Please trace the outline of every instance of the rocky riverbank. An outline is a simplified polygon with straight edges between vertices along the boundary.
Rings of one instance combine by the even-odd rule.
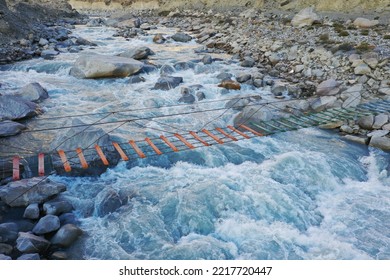
[[[4,186],[0,190],[0,260],[9,260],[13,259],[22,260],[28,260],[51,259],[61,260],[68,259],[66,251],[82,234],[82,230],[77,225],[77,221],[75,216],[72,212],[74,207],[65,199],[60,194],[66,190],[66,186],[47,179],[37,178],[33,178],[10,183]]]

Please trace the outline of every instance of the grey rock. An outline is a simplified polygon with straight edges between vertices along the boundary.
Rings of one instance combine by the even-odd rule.
[[[24,99],[29,101],[36,102],[42,101],[45,99],[49,98],[48,91],[44,88],[38,83],[30,83],[20,89],[17,94],[23,98]]]
[[[13,250],[13,246],[9,245],[10,244],[0,243],[0,254],[11,255],[11,254]]]
[[[322,110],[332,108],[337,100],[337,97],[333,96],[321,96],[321,97],[314,100],[310,105],[313,110],[317,112],[322,111]]]
[[[43,217],[42,217],[35,226],[32,231],[33,231],[34,234],[40,235],[52,232],[58,230],[60,227],[60,221],[58,217],[54,215],[47,215]]]
[[[147,80],[143,77],[138,75],[134,75],[136,76],[131,76],[128,81],[130,85],[131,84],[134,84],[144,82]]]
[[[377,58],[366,58],[368,59],[364,59],[364,61],[370,68],[374,70],[377,66],[379,62]]]
[[[382,129],[385,130],[390,130],[390,123],[383,125]]]
[[[138,60],[147,59],[149,55],[150,55],[154,54],[152,50],[150,48],[143,46],[144,47],[139,47],[132,49],[126,51],[118,55],[121,57],[132,58]]]
[[[346,125],[342,125],[340,128],[340,131],[343,132],[350,134],[352,134],[354,130],[350,126]]]
[[[243,67],[251,67],[255,66],[255,62],[256,63],[254,59],[250,57],[245,57],[243,61],[242,61],[240,65]]]
[[[191,68],[194,68],[194,63],[190,62],[178,62],[174,64],[174,68],[179,71],[183,70],[187,70]]]
[[[181,89],[181,93],[182,95],[180,99],[179,98],[179,102],[183,103],[192,104],[195,102],[195,97],[190,93],[190,89],[186,87],[182,87]]]
[[[374,123],[374,116],[372,115],[368,115],[370,116],[365,116],[361,117],[358,121],[358,125],[362,128],[364,129],[371,130]]]
[[[205,55],[202,59],[202,61],[205,65],[210,64],[214,61],[213,60],[211,56],[212,55]]]
[[[372,137],[370,142],[369,145],[383,150],[388,151],[390,150],[390,138],[385,136],[383,137]]]
[[[0,197],[2,201],[9,205],[14,207],[23,206],[27,206],[33,203],[42,203],[48,200],[53,196],[65,191],[66,189],[65,185],[52,181],[48,179],[42,180],[42,178],[35,177],[37,178],[25,179],[18,181],[8,183],[5,187],[0,189]]]
[[[20,97],[6,95],[8,96],[0,96],[0,120],[16,120],[36,116],[40,111],[38,105],[32,102],[27,101]]]
[[[363,63],[360,64],[354,69],[354,73],[357,75],[364,75],[371,74],[371,69],[367,64]]]
[[[43,38],[40,38],[39,42],[37,43],[41,46],[44,46],[49,44],[49,41]]]
[[[163,44],[166,40],[162,34],[156,34],[153,39],[153,42],[157,44]]]
[[[91,19],[86,25],[88,27],[98,27],[106,24],[106,21],[104,19],[100,18],[93,18],[95,19]]]
[[[163,76],[159,78],[153,89],[158,90],[169,90],[174,88],[178,86],[183,82],[183,78],[181,77],[167,76]]]
[[[54,260],[67,260],[68,258],[68,256],[66,252],[62,251],[58,251],[54,252],[51,256],[51,259]]]
[[[192,40],[192,37],[189,35],[184,33],[180,33],[180,32],[175,34],[171,37],[174,41],[179,42],[188,42]]]
[[[126,196],[122,197],[120,193],[115,190],[111,188],[109,188],[100,192],[96,200],[95,205],[95,210],[97,214],[99,217],[103,217],[109,214],[114,212],[119,208],[124,205],[127,204],[128,200]]]
[[[229,80],[231,79],[233,75],[231,73],[223,72],[219,74],[218,74],[216,78],[222,81],[225,80]]]
[[[262,87],[263,85],[263,80],[261,79],[253,79],[253,85],[258,88]]]
[[[310,7],[302,10],[297,14],[294,16],[291,22],[291,24],[295,27],[311,26],[313,23],[320,20],[319,16],[314,12],[314,8]]]
[[[89,40],[86,39],[81,37],[79,37],[77,38],[75,43],[78,45],[93,46],[97,46],[97,44],[89,41]]]
[[[200,101],[206,99],[206,97],[204,93],[205,92],[198,91],[196,94],[197,100]]]
[[[328,80],[321,82],[317,87],[316,94],[320,96],[329,96],[338,94],[340,90],[340,83],[333,79],[328,79]]]
[[[343,136],[343,138],[349,141],[351,141],[359,144],[366,145],[368,144],[369,139],[367,137],[361,136],[350,135],[347,135]]]
[[[40,215],[40,212],[39,207],[37,203],[34,203],[27,206],[24,212],[23,217],[27,219],[38,219]]]
[[[30,254],[24,254],[18,258],[16,259],[19,260],[40,260],[40,257],[38,253],[34,253]]]
[[[81,78],[104,78],[127,77],[135,74],[139,72],[143,67],[143,63],[140,62],[131,58],[120,57],[95,54],[83,54],[76,60],[75,65],[71,70],[70,74],[76,77]]]
[[[47,60],[51,60],[55,58],[54,57],[58,55],[59,53],[58,51],[54,50],[45,50],[41,52],[41,57]]]
[[[0,137],[4,137],[16,135],[26,128],[26,126],[16,122],[6,120],[0,122]]]
[[[57,215],[57,216],[61,214],[71,212],[73,209],[73,207],[71,203],[67,201],[50,201],[43,204],[43,209],[47,216],[48,215]]]
[[[233,99],[229,101],[225,104],[225,108],[230,108],[234,110],[243,110],[250,102],[249,98],[244,98],[240,99]]]
[[[78,224],[77,218],[75,214],[73,213],[64,213],[59,216],[60,222],[61,225],[70,224]]]
[[[385,136],[389,134],[389,130],[375,130],[367,134],[368,137],[381,137]]]
[[[0,260],[12,260],[12,258],[6,255],[2,254],[0,254]]]
[[[46,251],[50,245],[50,242],[45,239],[42,237],[37,236],[31,233],[20,232],[18,237],[16,241],[16,247],[20,252],[25,253],[38,253]]]
[[[134,18],[132,19],[127,19],[123,20],[116,24],[116,27],[133,28],[140,28],[141,22],[139,18]]]
[[[17,239],[18,235],[18,227],[16,223],[4,223],[0,224],[0,242],[5,243],[9,243],[11,244]]]
[[[388,123],[389,119],[388,115],[386,114],[380,114],[374,117],[374,123],[372,127],[374,129],[379,129],[387,123]]]
[[[173,66],[167,64],[163,65],[160,69],[160,74],[163,75],[168,75],[176,72],[175,68]]]
[[[240,83],[244,83],[251,79],[252,75],[251,77],[251,74],[245,73],[241,73],[237,75],[236,80]]]
[[[379,21],[377,20],[370,20],[366,18],[363,18],[359,17],[358,19],[357,17],[353,23],[356,27],[361,28],[370,28],[375,26],[379,24]]]
[[[68,247],[74,243],[82,234],[82,230],[75,225],[71,224],[67,224],[63,226],[62,226],[54,236],[51,240],[52,245],[57,245],[63,247]]]

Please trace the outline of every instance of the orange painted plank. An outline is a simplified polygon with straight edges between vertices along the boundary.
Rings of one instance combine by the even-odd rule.
[[[222,129],[220,128],[216,128],[217,132],[218,131],[225,136],[233,140],[234,141],[238,141],[238,139],[227,133]]]
[[[249,131],[255,135],[260,136],[264,136],[264,135],[258,132],[243,124],[241,124],[240,127],[244,128],[244,129]]]
[[[83,169],[87,169],[88,168],[88,164],[86,160],[85,159],[84,155],[81,148],[77,148],[76,151],[78,155],[79,159]]]
[[[203,129],[202,132],[206,134],[216,141],[217,143],[222,144],[224,143],[223,140],[222,140],[215,135],[213,134],[209,131],[205,129]]]
[[[204,140],[198,135],[197,136],[196,132],[190,131],[189,133],[197,140],[202,143],[202,144],[206,146],[210,146],[211,145]]]
[[[178,152],[179,151],[177,147],[168,140],[165,136],[161,135],[160,138],[171,148],[174,152]]]
[[[129,143],[141,159],[142,158],[146,158],[146,156],[136,144],[134,140],[130,140]]]
[[[65,152],[62,150],[58,150],[58,153],[62,161],[64,168],[66,172],[70,172],[71,171],[71,167],[67,159]]]
[[[175,133],[174,136],[176,137],[188,147],[188,148],[193,149],[195,148],[192,144],[187,141],[184,137],[177,133]]]
[[[236,129],[235,127],[231,126],[227,126],[227,128],[228,128],[244,137],[247,139],[250,139],[251,137],[244,133]]]
[[[38,156],[38,176],[43,176],[45,175],[44,166],[44,155],[43,153],[39,153]]]
[[[104,154],[100,146],[96,144],[95,143],[95,148],[104,165],[108,166],[109,165],[109,161],[108,163],[107,159]]]
[[[13,159],[13,180],[15,181],[20,180],[20,173],[19,164],[20,160],[19,156],[15,156]]]
[[[121,156],[122,160],[127,161],[130,159],[128,157],[118,143],[114,142],[112,142],[113,145],[119,154]]]
[[[158,148],[151,140],[150,138],[145,138],[145,140],[152,148],[156,153],[156,154],[161,155],[163,154]]]

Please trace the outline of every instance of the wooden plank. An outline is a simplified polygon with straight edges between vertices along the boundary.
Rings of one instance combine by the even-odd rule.
[[[128,161],[129,159],[128,157],[118,143],[114,142],[112,142],[113,145],[116,150],[124,161]]]
[[[44,155],[43,153],[39,153],[38,156],[38,176],[43,176],[45,175],[44,160]]]
[[[95,150],[96,150],[104,165],[108,166],[109,164],[109,163],[102,150],[99,145],[95,144]]]
[[[165,136],[161,135],[160,138],[171,148],[174,152],[178,152],[179,151],[177,147],[168,140]]]
[[[264,135],[247,126],[243,124],[241,124],[240,127],[245,128],[243,129],[247,130],[253,134],[257,136],[261,136],[260,137],[264,136]]]
[[[216,128],[216,130],[225,136],[229,138],[234,141],[238,141],[238,139],[231,135],[227,133],[222,129],[220,128]]]
[[[78,155],[81,165],[83,169],[87,169],[89,167],[87,162],[85,158],[81,148],[77,148],[76,151],[76,152]]]
[[[245,138],[248,139],[252,138],[251,137],[244,133],[238,130],[234,127],[229,125],[229,126],[226,127],[233,131],[239,134]]]
[[[141,159],[142,158],[146,158],[146,156],[142,151],[137,145],[134,140],[130,140],[129,143]]]
[[[145,140],[152,148],[156,153],[156,154],[161,155],[163,154],[158,148],[151,140],[150,138],[145,138]]]
[[[202,129],[203,134],[204,133],[213,139],[218,143],[220,144],[224,144],[223,140],[218,137],[217,136],[213,134],[209,131],[205,129]]]
[[[174,136],[176,137],[188,147],[188,148],[193,149],[195,148],[192,144],[187,141],[184,137],[177,133],[175,133]]]
[[[71,171],[71,167],[68,160],[67,159],[65,152],[62,150],[58,150],[58,153],[62,161],[64,168],[66,172],[70,172]]]
[[[190,131],[189,133],[197,140],[203,144],[205,146],[212,146],[204,140],[198,135],[197,136],[196,132]]]
[[[20,170],[19,166],[20,160],[19,156],[15,156],[13,159],[13,180],[15,181],[20,180]]]

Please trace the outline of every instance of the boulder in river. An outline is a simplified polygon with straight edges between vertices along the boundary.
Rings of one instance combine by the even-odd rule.
[[[0,96],[0,120],[16,120],[35,116],[39,114],[40,110],[37,104],[26,100],[20,97],[7,95],[5,96]]]
[[[29,179],[25,179],[8,183],[6,186],[0,189],[0,197],[2,201],[9,205],[14,207],[23,206],[27,206],[32,203],[42,203],[48,200],[53,196],[65,191],[66,189],[65,185],[46,179],[42,180],[42,178],[36,177]]]
[[[45,239],[42,237],[37,236],[31,233],[19,232],[19,236],[16,241],[16,247],[20,252],[25,253],[38,253],[46,251],[50,245],[50,242]]]
[[[226,88],[224,89],[236,90],[240,90],[241,88],[240,84],[239,83],[232,80],[224,80],[217,86],[219,87]]]
[[[183,33],[179,32],[175,34],[171,37],[174,41],[179,42],[188,42],[192,40],[192,37],[190,35]]]
[[[26,128],[26,126],[22,124],[15,122],[7,120],[0,122],[0,137],[4,137],[16,135]]]
[[[50,201],[43,204],[43,208],[44,212],[48,215],[57,215],[57,216],[63,213],[67,213],[72,211],[73,209],[73,207],[71,203],[67,201]]]
[[[153,39],[153,42],[157,44],[163,44],[166,40],[163,36],[162,34],[156,34]]]
[[[106,189],[99,193],[96,199],[96,206],[95,206],[97,214],[99,217],[103,217],[109,214],[114,212],[119,208],[124,205],[128,203],[128,197],[123,193],[119,192],[112,188],[108,188],[110,189]]]
[[[166,76],[161,76],[158,80],[153,89],[160,90],[169,90],[178,86],[183,82],[183,78],[182,77]]]
[[[184,88],[181,88],[181,93],[182,95],[178,101],[182,103],[184,103],[191,104],[195,102],[195,98],[194,95],[190,93],[190,89],[186,87],[182,87]]]
[[[81,78],[110,78],[127,77],[137,73],[142,69],[143,63],[131,58],[104,55],[94,54],[82,54],[76,61],[74,67],[70,70],[70,74],[76,77]]]
[[[118,55],[121,57],[132,58],[138,60],[147,59],[149,55],[153,55],[154,53],[150,48],[146,47],[139,47],[131,49],[130,49]]]
[[[40,85],[41,84],[34,82],[36,83],[31,83],[26,85],[19,90],[17,94],[17,95],[22,97],[24,99],[33,102],[38,102],[48,98],[49,96],[47,90]]]

